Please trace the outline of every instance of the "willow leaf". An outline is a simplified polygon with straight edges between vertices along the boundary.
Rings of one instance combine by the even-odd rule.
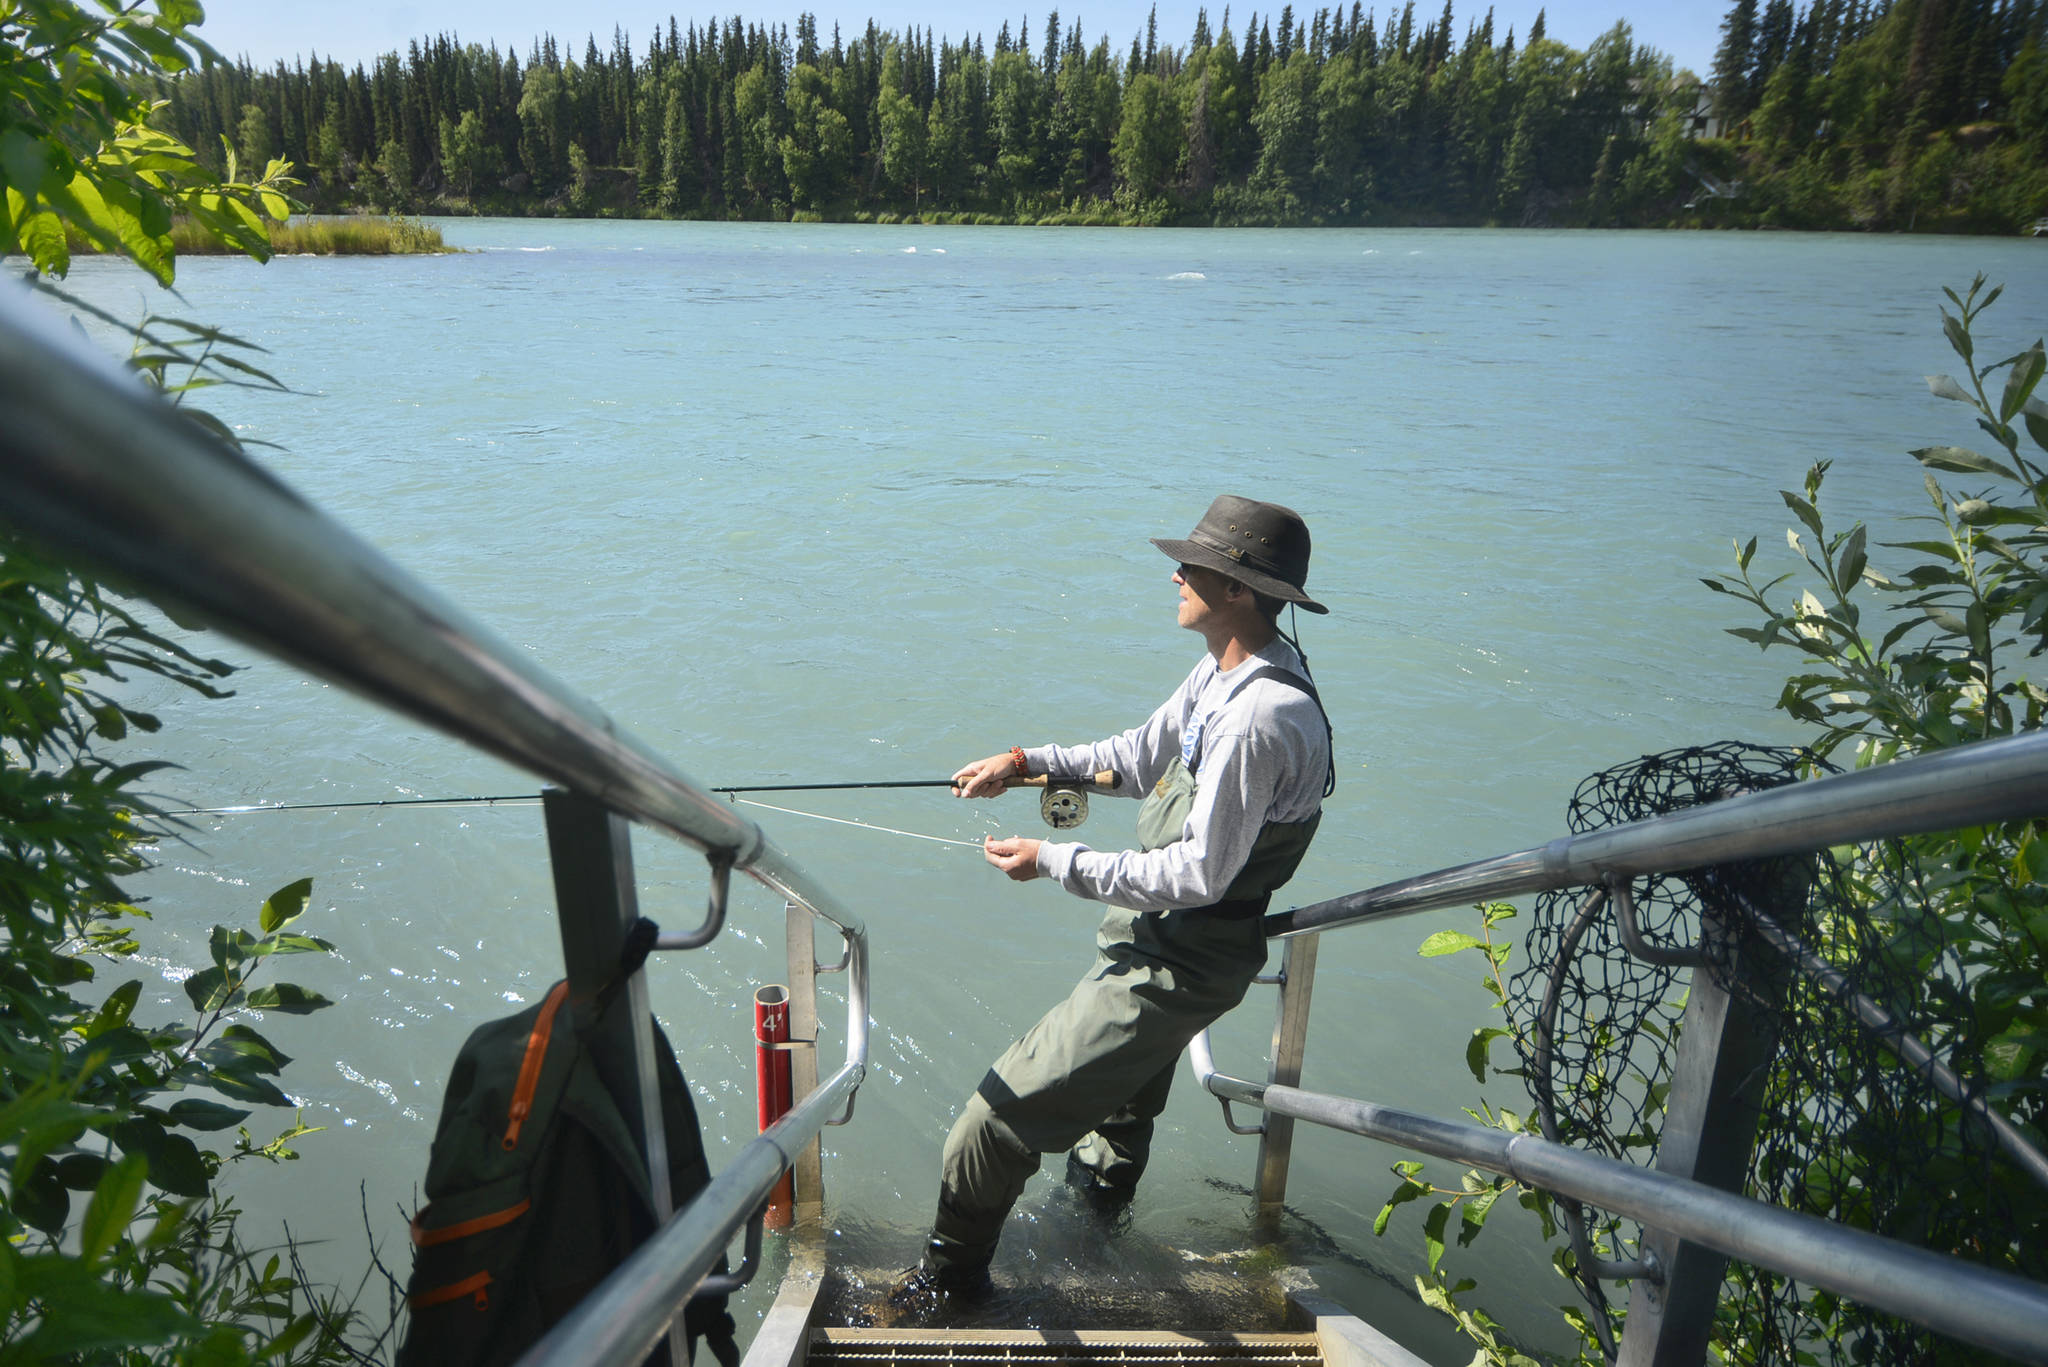
[[[1934,469],[1964,473],[1991,473],[2022,483],[2018,474],[2004,464],[1969,449],[1951,446],[1935,446],[1912,450],[1911,454],[1925,466]]]

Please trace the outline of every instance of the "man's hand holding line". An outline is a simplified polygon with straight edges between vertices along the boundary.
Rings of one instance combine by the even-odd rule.
[[[984,841],[985,857],[990,864],[1001,870],[1013,881],[1029,881],[1039,876],[1037,858],[1041,841],[1035,838],[1023,837],[986,837]]]

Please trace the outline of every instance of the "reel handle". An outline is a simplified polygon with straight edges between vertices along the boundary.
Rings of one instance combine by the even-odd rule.
[[[1052,787],[1089,790],[1100,792],[1112,792],[1120,789],[1120,777],[1115,771],[1102,771],[1091,776],[1055,777],[1044,775],[1036,775],[1021,777],[1012,777],[1006,780],[1008,785],[1038,788]]]

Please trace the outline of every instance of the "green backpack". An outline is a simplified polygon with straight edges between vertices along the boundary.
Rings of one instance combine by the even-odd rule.
[[[594,1003],[570,1004],[564,980],[536,1007],[478,1027],[464,1043],[451,1074],[429,1161],[424,1204],[410,1224],[415,1257],[408,1289],[409,1323],[397,1355],[396,1367],[493,1367],[514,1362],[653,1232],[655,1220],[641,1147],[582,1039],[624,993],[607,991]],[[657,1024],[654,1029],[673,1201],[680,1208],[710,1180],[694,1108],[669,1044]],[[692,1299],[683,1314],[691,1352],[703,1337],[721,1363],[737,1363],[733,1323],[719,1294]],[[659,1347],[649,1362],[666,1361]]]

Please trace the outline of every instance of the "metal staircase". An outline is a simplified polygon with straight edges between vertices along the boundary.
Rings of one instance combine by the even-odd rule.
[[[1202,1308],[1174,1299],[1174,1289],[1113,1295],[1116,1323],[1245,1322],[1265,1322],[1240,1330],[1204,1328],[1016,1328],[998,1323],[1016,1303],[990,1305],[986,1314],[961,1314],[942,1327],[892,1325],[862,1327],[834,1322],[860,1318],[856,1306],[874,1298],[859,1286],[887,1286],[887,1275],[847,1279],[827,1271],[821,1248],[798,1232],[777,1300],[766,1315],[741,1367],[1051,1367],[1063,1363],[1083,1367],[1424,1367],[1424,1362],[1332,1301],[1310,1290],[1290,1290],[1263,1312],[1250,1312],[1238,1298],[1219,1295]],[[1026,1320],[1061,1325],[1087,1322],[1098,1316],[1063,1305],[1055,1291],[1034,1305]]]
[[[809,1332],[806,1359],[807,1367],[1038,1367],[1049,1364],[1103,1364],[1107,1367],[1321,1367],[1324,1357],[1315,1333],[1191,1333],[1171,1331],[1117,1330],[872,1329],[822,1328]]]

